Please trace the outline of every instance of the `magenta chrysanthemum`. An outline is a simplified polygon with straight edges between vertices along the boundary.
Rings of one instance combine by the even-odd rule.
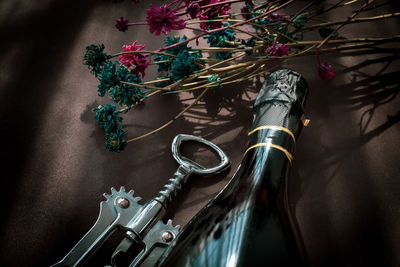
[[[128,29],[128,20],[123,18],[122,16],[121,18],[116,20],[115,25],[115,26],[119,31],[124,32]]]
[[[227,15],[229,14],[229,11],[231,7],[230,4],[220,4],[222,5],[218,5],[202,9],[202,11],[197,17],[201,20],[212,20],[220,16]],[[200,28],[204,30],[213,29],[214,29],[218,28],[222,26],[222,22],[218,21],[214,21],[216,22],[204,22],[200,23]],[[202,0],[200,6],[203,7],[213,4],[220,3],[224,2],[224,0],[204,0],[203,2]]]
[[[160,7],[157,7],[151,4],[151,8],[147,10],[147,16],[146,21],[149,26],[150,33],[155,33],[156,35],[160,35],[160,31],[167,35],[171,30],[179,30],[185,28],[186,24],[184,19],[179,20],[175,13],[169,9],[167,5],[164,5]]]
[[[284,44],[274,44],[266,49],[265,53],[270,56],[279,57],[286,55],[288,55],[288,50],[289,52],[290,48],[288,45]]]
[[[318,75],[323,79],[327,80],[331,80],[336,77],[336,75],[333,70],[330,64],[326,61],[323,63],[318,64]]]
[[[284,18],[285,14],[278,13],[274,13],[270,15],[269,14],[268,19],[270,22],[274,22],[282,20]]]
[[[190,16],[192,19],[198,17],[200,15],[201,11],[200,5],[198,3],[194,2],[193,2],[189,4],[187,8],[187,12]]]
[[[130,54],[124,54],[119,56],[119,61],[129,69],[132,69],[134,66],[133,73],[137,74],[141,73],[144,78],[145,76],[145,70],[151,63],[151,59],[147,56],[145,56],[139,53],[134,53]],[[128,45],[123,45],[122,48],[124,52],[135,51],[140,51],[145,48],[145,45],[137,44],[137,41],[133,42]]]

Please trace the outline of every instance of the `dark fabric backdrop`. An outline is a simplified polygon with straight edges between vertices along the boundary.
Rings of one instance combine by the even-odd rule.
[[[207,178],[193,177],[168,214],[176,224],[183,225],[225,185],[239,164],[246,145],[246,136],[252,120],[252,106],[261,82],[239,84],[208,94],[185,116],[158,134],[129,145],[122,153],[116,154],[103,150],[104,134],[93,118],[92,108],[108,101],[97,96],[97,81],[81,63],[86,45],[104,43],[108,53],[118,52],[123,44],[136,40],[147,45],[147,49],[156,49],[162,45],[162,38],[149,34],[146,26],[133,27],[123,34],[113,27],[114,20],[122,16],[134,21],[143,21],[150,2],[160,5],[161,1],[141,1],[137,6],[129,1],[119,4],[103,1],[76,1],[54,0],[34,1],[0,1],[0,105],[2,207],[0,254],[0,266],[47,266],[61,259],[96,221],[103,193],[122,185],[133,190],[146,201],[154,197],[177,167],[171,155],[170,146],[173,137],[179,133],[194,134],[208,139],[221,146],[233,162],[230,172],[220,176]],[[400,164],[398,152],[400,146],[399,49],[397,42],[366,52],[346,52],[321,56],[331,63],[337,74],[333,81],[324,81],[316,76],[316,57],[303,57],[288,61],[283,66],[299,72],[304,75],[311,89],[306,114],[311,120],[310,126],[304,129],[298,142],[294,165],[291,174],[290,195],[291,207],[297,218],[311,266],[400,266]],[[129,137],[137,136],[157,127],[174,116],[193,98],[192,94],[156,96],[124,117],[124,124],[128,125]],[[366,24],[345,26],[341,34],[346,37],[379,37],[389,34],[398,34],[400,24],[398,18]],[[359,17],[399,11],[397,1],[381,1],[372,4],[377,8],[361,13]],[[211,160],[211,154],[204,151],[196,152],[194,147],[188,146],[184,150],[194,158],[207,163]],[[343,13],[332,12],[326,16],[327,20],[343,18]],[[147,74],[148,80],[157,77],[154,66]],[[297,6],[305,5],[305,1],[296,1]],[[345,10],[351,15],[352,6]]]

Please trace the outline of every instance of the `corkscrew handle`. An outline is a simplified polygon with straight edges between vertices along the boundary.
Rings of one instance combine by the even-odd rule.
[[[211,142],[202,138],[196,136],[183,134],[178,134],[174,139],[172,143],[172,148],[171,146],[173,156],[180,166],[184,168],[192,171],[192,173],[200,175],[206,175],[217,174],[222,172],[229,168],[231,162],[222,150],[217,146]],[[215,166],[210,168],[206,168],[195,162],[181,155],[180,151],[180,147],[182,143],[191,141],[198,142],[207,146],[213,150],[218,154],[220,158],[220,162]]]

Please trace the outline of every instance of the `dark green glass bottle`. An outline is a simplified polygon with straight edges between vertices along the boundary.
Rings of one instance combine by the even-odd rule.
[[[296,141],[302,127],[301,121],[304,111],[305,100],[308,92],[308,87],[305,81],[298,73],[288,70],[280,70],[270,74],[260,91],[254,106],[254,118],[252,128],[249,134],[249,145],[243,157],[242,162],[235,174],[226,187],[193,218],[164,253],[158,262],[158,266],[229,266],[300,266],[305,264],[302,241],[288,207],[287,194],[288,176]]]

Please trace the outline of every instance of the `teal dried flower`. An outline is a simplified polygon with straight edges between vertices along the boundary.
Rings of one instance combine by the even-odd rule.
[[[144,92],[137,86],[130,85],[119,83],[110,90],[109,94],[112,100],[121,105],[125,105],[129,109],[131,105],[139,103],[141,99],[145,96]],[[137,75],[130,72],[124,66],[120,66],[116,71],[116,76],[119,81],[124,81],[134,83],[141,83],[141,78]]]
[[[161,54],[155,56],[154,60],[155,62],[166,61],[170,61],[168,62],[158,64],[158,72],[165,71],[165,72],[170,70],[171,69],[172,59],[174,59],[169,56]],[[182,41],[186,40],[188,38],[184,35],[181,39],[179,36],[169,37],[169,36],[165,38],[165,46],[169,46]],[[181,50],[184,50],[191,49],[187,47],[187,43],[185,43],[172,48],[166,50],[165,52],[169,54],[178,55]]]
[[[160,54],[159,54],[155,56],[154,61],[155,62],[165,61],[169,61],[170,62],[165,62],[157,64],[158,66],[158,72],[167,71],[169,71],[171,67],[171,61],[172,63],[171,57],[166,55]]]
[[[109,89],[119,84],[118,78],[116,75],[116,62],[109,62],[104,64],[100,74],[98,89],[99,96],[103,97]]]
[[[245,40],[241,40],[242,45],[245,47],[255,47],[256,43],[256,39],[253,37],[251,38],[246,42]],[[247,55],[252,55],[253,51],[254,50],[249,50],[247,51],[246,52]]]
[[[172,76],[170,77],[174,80],[177,80],[182,78],[191,74],[195,71],[199,69],[199,68],[195,63],[195,59],[201,57],[201,53],[199,53],[189,54],[189,53],[188,49],[183,49],[178,53],[177,58],[174,59],[171,65],[171,70]]]
[[[256,44],[256,38],[253,37],[251,38],[246,42],[246,46],[250,47],[254,47]]]
[[[173,36],[172,38],[170,37],[166,37],[165,40],[165,45],[168,46],[173,45],[173,44],[187,40],[187,38],[188,37],[184,36],[181,38],[178,36]],[[183,43],[185,44],[182,44],[172,48],[166,50],[167,53],[176,55],[183,49],[188,49],[187,44],[188,43]]]
[[[222,88],[221,83],[221,78],[217,75],[219,74],[213,74],[207,79],[208,81],[208,83],[212,83],[217,85],[218,86],[210,87],[210,89],[215,90],[221,89]]]
[[[83,59],[84,63],[83,64],[88,66],[88,67],[91,71],[96,77],[99,75],[103,65],[108,61],[111,57],[104,52],[104,48],[105,48],[103,44],[99,45],[90,45],[86,47],[86,51]]]
[[[320,35],[320,36],[325,39],[326,38],[333,32],[334,32],[334,29],[329,27],[322,27],[318,30]],[[337,32],[332,35],[332,37],[333,39],[338,37],[338,33]]]
[[[293,20],[293,24],[294,24],[296,28],[301,29],[305,26],[308,21],[307,17],[304,15],[301,14],[299,15]]]
[[[121,81],[125,81],[135,83],[140,83],[142,82],[140,76],[129,71],[125,66],[121,65],[116,71],[116,75],[118,80]]]
[[[117,128],[119,127],[119,123],[122,122],[122,117],[119,116],[120,111],[116,110],[116,106],[114,105],[106,104],[106,106],[100,105],[97,107],[92,109],[92,111],[96,113],[94,117],[97,121],[99,123],[100,127],[104,129],[106,133],[108,133],[112,132]]]
[[[105,149],[108,149],[109,151],[118,153],[124,149],[127,144],[127,140],[123,137],[127,134],[127,132],[123,130],[123,126],[118,126],[115,131],[110,133],[106,133],[106,138]]]
[[[235,40],[235,31],[232,29],[228,28],[228,29],[221,31],[211,33],[206,37],[204,37],[210,45],[212,47],[234,47],[236,46],[228,42],[234,42]],[[216,55],[217,59],[224,60],[229,58],[232,56],[233,52],[217,52]],[[232,25],[232,23],[227,23],[223,26],[228,26]]]

